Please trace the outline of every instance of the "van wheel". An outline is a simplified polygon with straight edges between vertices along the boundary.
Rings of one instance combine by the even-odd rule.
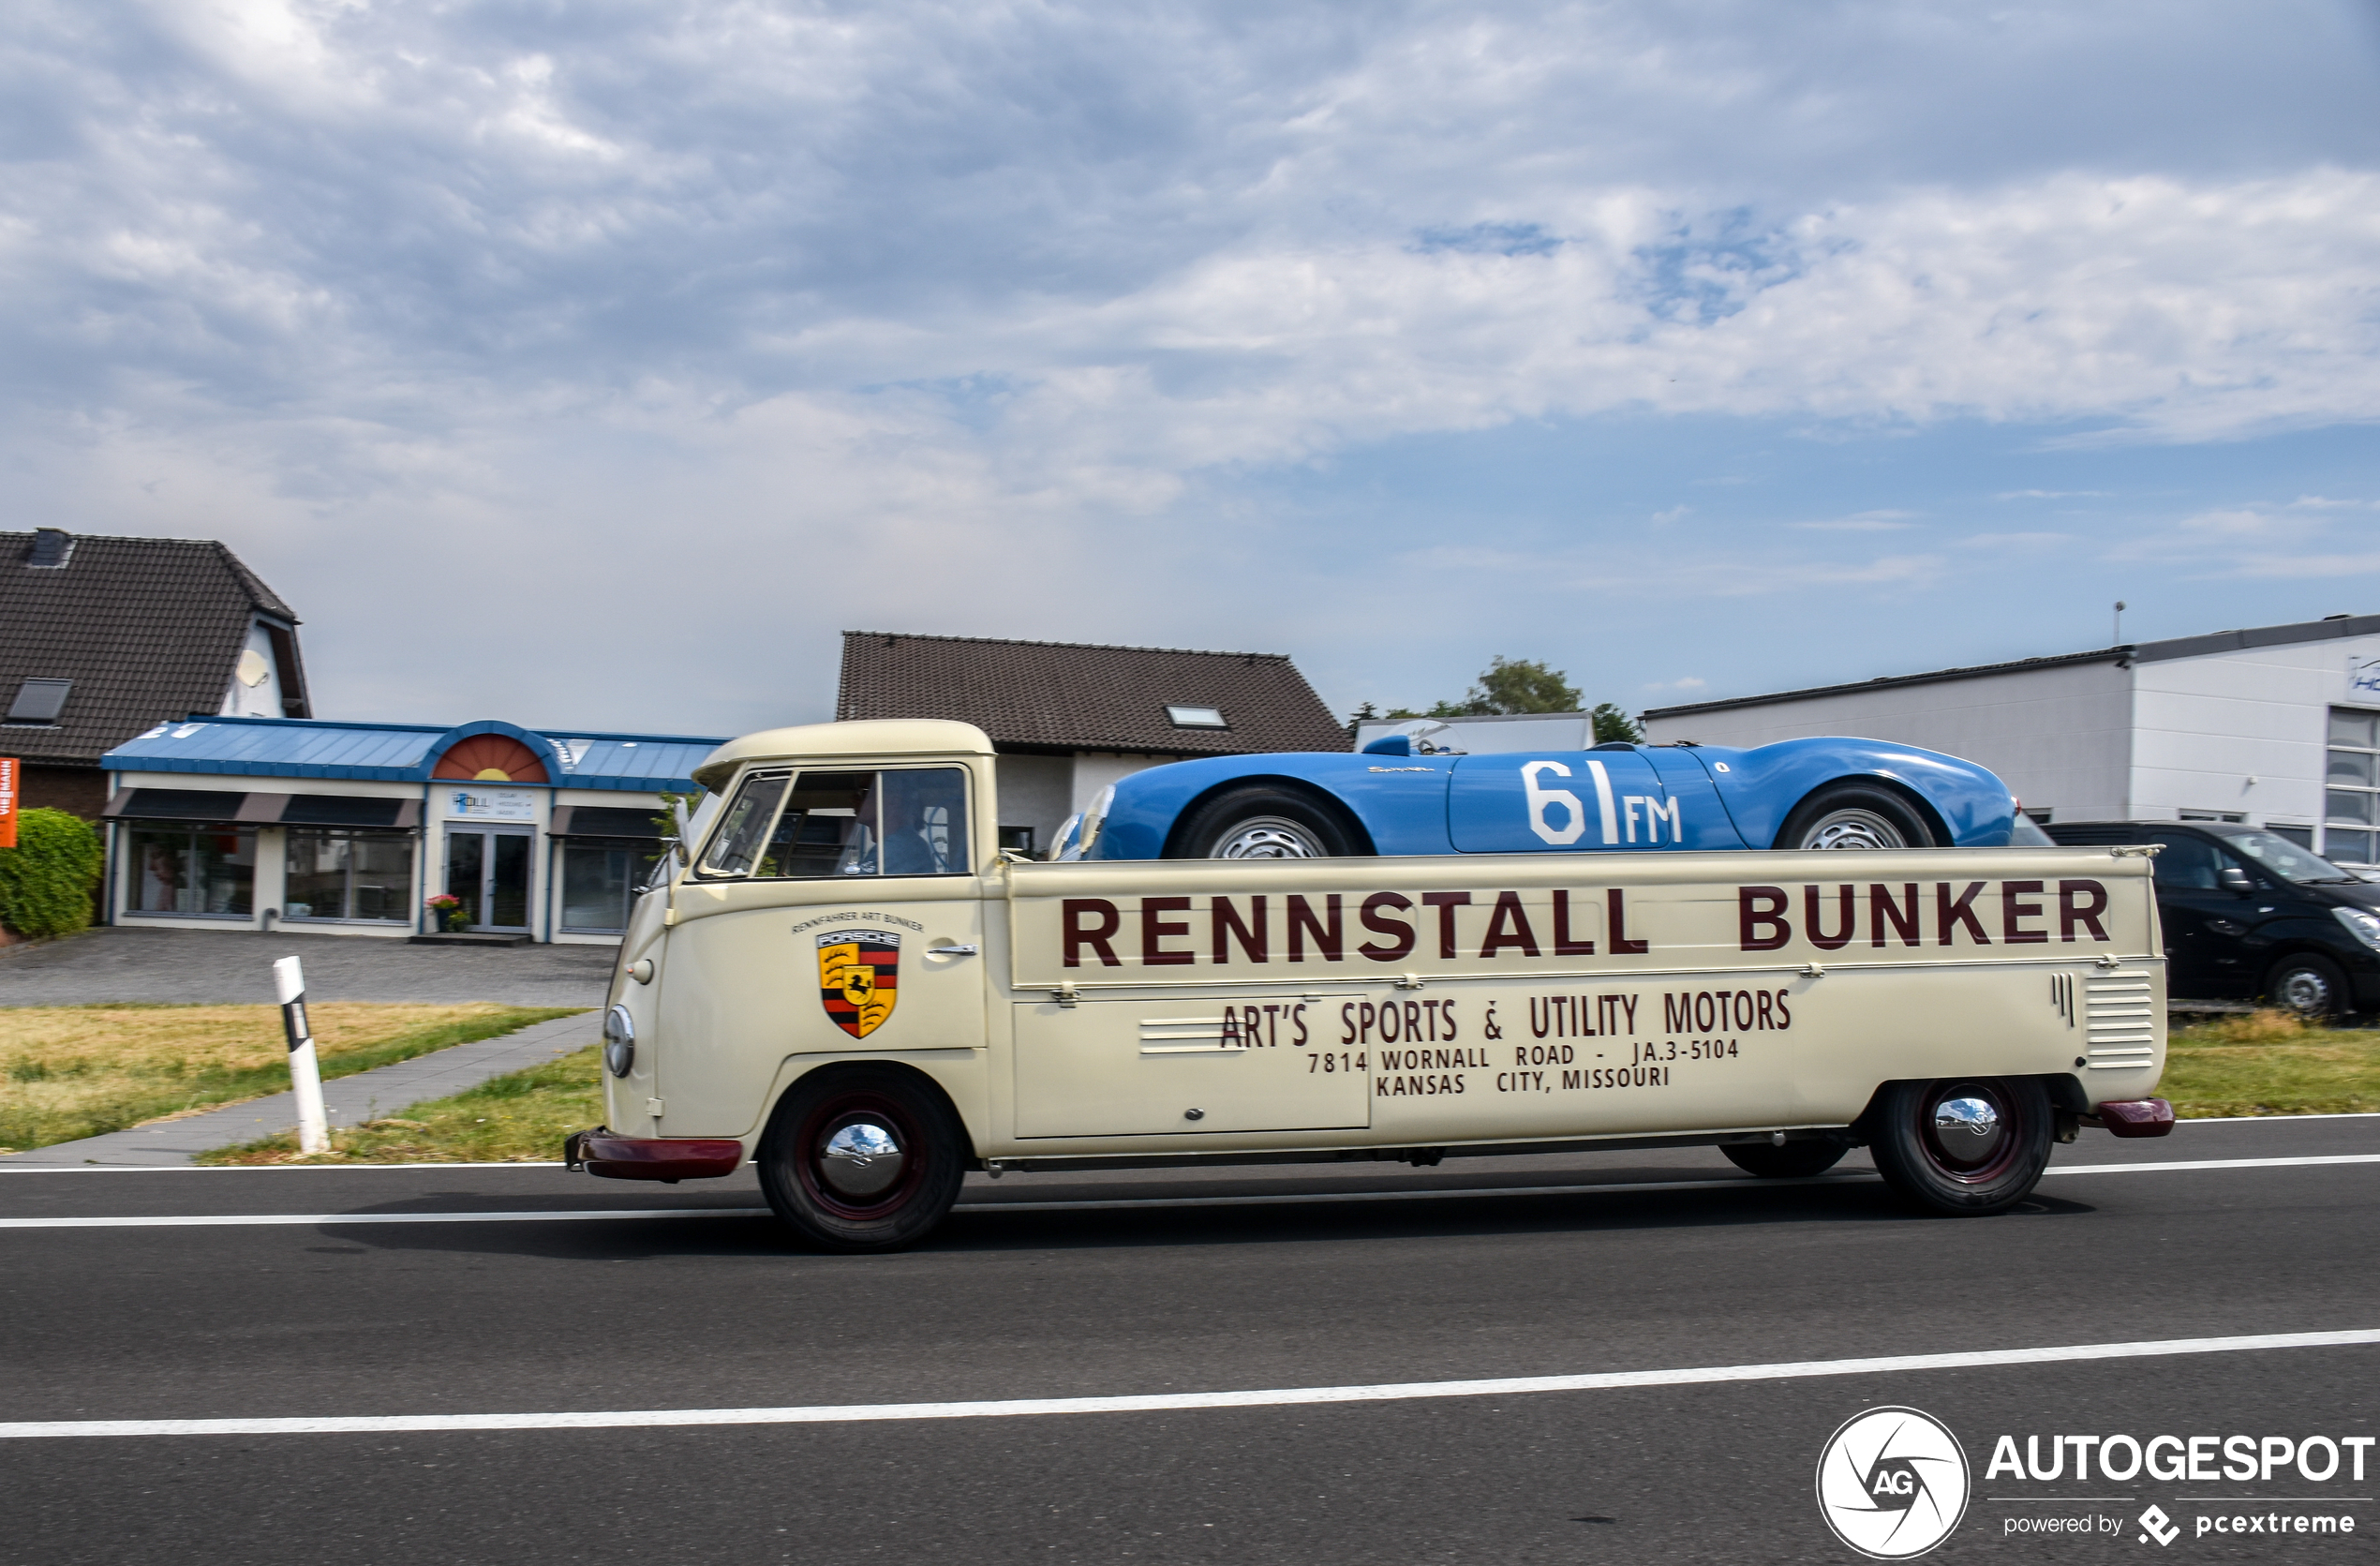
[[[1791,1141],[1781,1145],[1769,1142],[1723,1144],[1720,1150],[1737,1168],[1761,1178],[1807,1178],[1822,1173],[1835,1166],[1849,1151],[1844,1145],[1822,1140]]]
[[[1900,1197],[1926,1211],[1955,1216],[1983,1216],[2003,1212],[2024,1199],[2040,1180],[2051,1152],[2053,1129],[2052,1104],[2039,1080],[2020,1077],[1902,1081],[1887,1084],[1873,1109],[1871,1155],[1886,1180]]]
[[[1167,858],[1289,859],[1348,857],[1371,852],[1335,813],[1302,794],[1272,786],[1252,785],[1225,792],[1200,806],[1176,829]]]
[[[2325,1022],[2350,1010],[2350,991],[2343,973],[2327,958],[2303,953],[2285,960],[2272,971],[2266,987],[2267,995],[2276,1005],[2309,1022]]]
[[[971,1155],[963,1126],[939,1092],[909,1073],[885,1066],[830,1067],[803,1078],[781,1099],[755,1158],[765,1194],[777,1216],[819,1248],[846,1252],[891,1251],[913,1245],[939,1225],[957,1199]]]
[[[1881,849],[1941,847],[1920,813],[1901,796],[1886,786],[1846,779],[1819,787],[1795,807],[1772,844],[1776,849]]]

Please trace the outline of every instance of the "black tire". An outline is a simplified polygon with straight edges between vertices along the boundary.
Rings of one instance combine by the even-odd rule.
[[[963,1126],[940,1091],[909,1071],[880,1066],[827,1066],[802,1079],[781,1099],[755,1158],[763,1189],[775,1214],[815,1247],[840,1252],[884,1252],[913,1245],[938,1226],[953,1205],[973,1156]],[[885,1157],[829,1156],[826,1146],[839,1131],[870,1125],[888,1134],[898,1155],[897,1172],[878,1189],[861,1189],[883,1175]]]
[[[2008,1210],[2032,1191],[2050,1157],[2054,1130],[2053,1106],[2043,1083],[2033,1077],[1950,1079],[1887,1083],[1870,1111],[1871,1155],[1895,1192],[1923,1211],[1948,1216],[1986,1216]],[[1938,1112],[1961,1100],[1988,1108],[1994,1130],[1986,1137],[1973,1131],[1974,1119]]]
[[[2344,972],[2332,961],[2313,953],[2299,953],[2284,959],[2270,971],[2264,992],[2272,1004],[2310,1022],[2327,1022],[2353,1011],[2352,990]]]
[[[1771,846],[1778,849],[1881,849],[1945,847],[1920,811],[1903,795],[1887,785],[1858,780],[1841,780],[1820,786],[1804,798],[1789,815]]]
[[[1822,1140],[1800,1140],[1779,1145],[1769,1142],[1723,1144],[1720,1150],[1730,1161],[1748,1173],[1766,1179],[1807,1178],[1821,1174],[1839,1162],[1848,1150],[1843,1144]]]
[[[1223,792],[1196,808],[1175,829],[1165,857],[1170,858],[1313,858],[1369,855],[1372,849],[1338,813],[1296,791],[1266,784],[1252,784]]]

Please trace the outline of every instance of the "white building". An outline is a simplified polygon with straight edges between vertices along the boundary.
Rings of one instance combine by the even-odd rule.
[[[2380,864],[2380,615],[2338,618],[1649,710],[1643,715],[1648,739],[1747,747],[1792,738],[1849,735],[1913,744],[1974,760],[2001,775],[2036,820],[2219,820],[2267,827],[2348,865]]]

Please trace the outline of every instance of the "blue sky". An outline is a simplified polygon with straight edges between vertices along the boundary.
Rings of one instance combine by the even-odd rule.
[[[1545,659],[1629,708],[2105,644],[2115,598],[2138,639],[2380,608],[2380,18],[2370,4],[613,4],[221,0],[208,6],[28,0],[0,19],[0,451],[13,526],[224,537],[297,605],[326,715],[725,732],[826,715],[845,627],[1289,651],[1338,708],[1456,695],[1492,654]]]

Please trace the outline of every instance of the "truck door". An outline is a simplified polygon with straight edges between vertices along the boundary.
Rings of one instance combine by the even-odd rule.
[[[750,1130],[770,1082],[788,1055],[980,1047],[985,1037],[981,883],[970,858],[968,768],[949,766],[774,768],[748,773],[675,895],[679,921],[666,936],[657,1057],[663,1136],[731,1136]]]
[[[1361,1127],[1369,1124],[1364,1065],[1358,1050],[1338,1048],[1336,1020],[1343,996],[1290,994],[1081,1001],[1070,1007],[1052,1002],[1015,1006],[1017,1135],[1020,1138],[1215,1133]]]
[[[1449,793],[1449,830],[1457,851],[1483,853],[1639,850],[1689,846],[1693,841],[1679,800],[1673,800],[1645,754],[1634,748],[1583,752],[1468,754],[1456,758]]]

